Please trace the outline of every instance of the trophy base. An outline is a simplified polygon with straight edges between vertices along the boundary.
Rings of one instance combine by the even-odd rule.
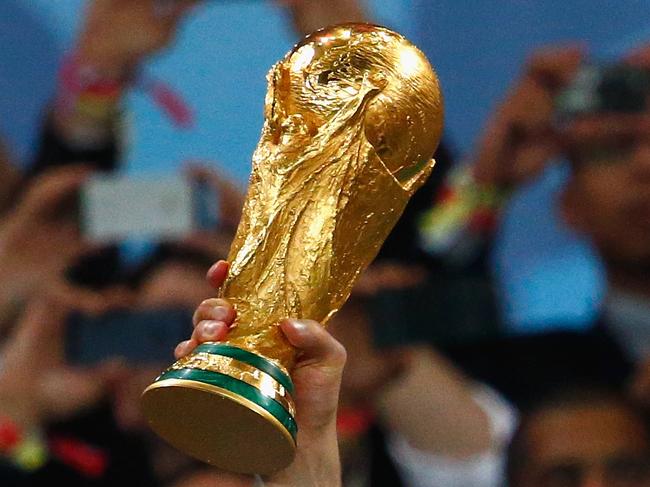
[[[241,349],[223,344],[203,344],[196,349],[194,354],[182,359],[165,372],[143,392],[143,411],[152,429],[170,444],[189,455],[223,470],[245,474],[269,474],[287,467],[295,456],[297,430],[294,417],[295,412],[290,393],[293,386],[288,376],[268,360]]]

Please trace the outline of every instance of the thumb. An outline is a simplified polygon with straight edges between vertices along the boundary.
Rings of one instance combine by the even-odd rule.
[[[346,349],[326,331],[318,322],[306,319],[302,320],[292,319],[288,319],[280,323],[281,328],[286,337],[291,344],[298,349],[300,353],[298,367],[317,366],[325,368],[331,368],[333,372],[341,372],[346,362]]]
[[[310,320],[294,320],[290,319],[280,323],[281,329],[290,343],[299,350],[298,361],[291,374],[295,386],[296,418],[303,436],[317,435],[325,429],[334,427],[343,370],[346,359],[346,352],[344,347],[336,340],[317,322]]]

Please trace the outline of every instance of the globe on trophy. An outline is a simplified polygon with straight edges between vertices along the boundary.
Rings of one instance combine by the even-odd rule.
[[[288,466],[294,458],[297,438],[296,410],[291,372],[297,356],[277,325],[285,317],[312,319],[324,324],[345,303],[359,274],[369,265],[401,215],[409,199],[431,173],[443,123],[443,105],[438,80],[425,55],[400,34],[372,24],[343,24],[316,31],[298,44],[269,71],[262,136],[253,157],[253,168],[243,213],[228,259],[232,267],[218,295],[232,302],[237,312],[236,322],[224,343],[205,343],[164,371],[143,393],[143,410],[152,429],[175,447],[214,466],[231,472],[268,474]]]

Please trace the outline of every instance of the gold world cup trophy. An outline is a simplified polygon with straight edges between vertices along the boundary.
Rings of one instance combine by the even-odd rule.
[[[413,194],[429,176],[434,164],[432,157],[442,133],[443,107],[438,80],[424,54],[398,33],[370,24],[343,24],[318,31],[299,42],[269,73],[262,137],[253,157],[253,168],[242,218],[229,255],[230,274],[218,294],[233,303],[238,315],[226,342],[202,344],[159,376],[143,393],[143,410],[152,428],[170,443],[198,459],[231,472],[268,474],[290,465],[295,454],[297,430],[291,373],[297,354],[276,325],[286,317],[313,319],[324,324],[345,303],[359,274],[371,263]]]

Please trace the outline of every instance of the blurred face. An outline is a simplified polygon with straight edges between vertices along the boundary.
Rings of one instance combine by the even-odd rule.
[[[609,265],[633,269],[650,269],[650,125],[646,115],[646,120],[602,120],[590,127],[587,120],[582,127],[577,127],[576,143],[573,149],[575,162],[573,175],[565,195],[565,214],[569,222],[580,232],[590,238]]]
[[[526,432],[527,461],[515,487],[650,487],[650,470],[648,464],[648,443],[642,421],[622,406],[602,404],[600,405],[567,406],[542,412],[533,417]]]

